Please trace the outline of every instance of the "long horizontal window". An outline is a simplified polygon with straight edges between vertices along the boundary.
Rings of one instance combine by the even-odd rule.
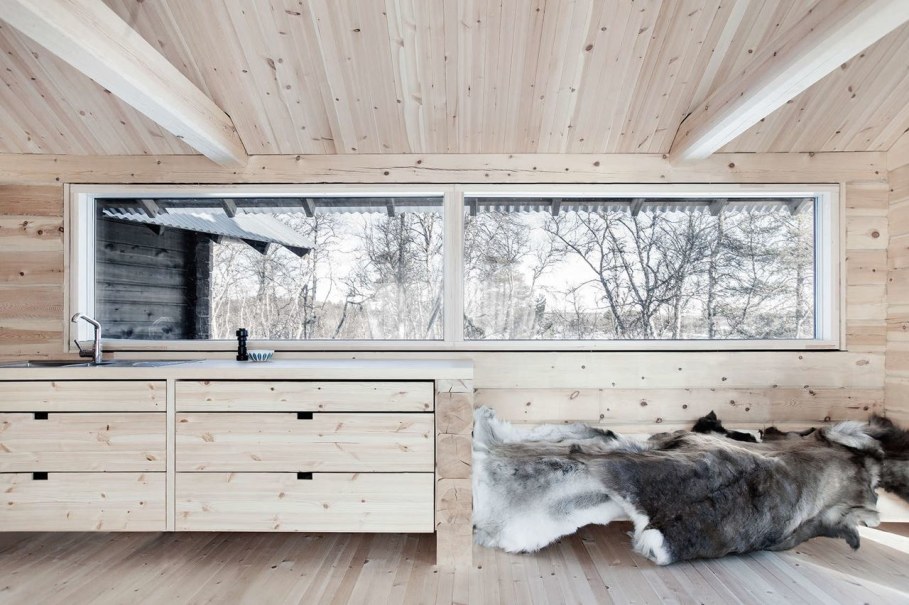
[[[771,197],[749,200],[692,198],[677,200],[642,198],[621,199],[468,197],[465,201],[465,335],[467,339],[490,340],[815,339],[815,199],[810,197]]]
[[[479,188],[465,185],[429,187],[195,187],[190,188],[87,186],[73,189],[70,210],[75,244],[72,248],[70,310],[93,315],[102,323],[108,347],[227,349],[239,327],[249,330],[251,339],[279,348],[468,350],[473,349],[775,348],[836,347],[839,333],[839,264],[836,189],[825,187],[496,186]],[[87,339],[87,326],[72,326],[74,339]]]
[[[98,200],[95,205],[95,311],[109,338],[149,340],[232,339],[238,327],[245,327],[254,340],[438,340],[442,338],[442,198],[316,198],[130,199]]]

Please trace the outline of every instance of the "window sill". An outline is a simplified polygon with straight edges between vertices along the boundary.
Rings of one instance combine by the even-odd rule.
[[[489,352],[495,351],[514,352],[588,352],[592,351],[619,352],[641,351],[649,352],[748,351],[817,351],[840,350],[839,342],[832,340],[700,340],[650,341],[629,340],[625,341],[469,341],[457,342],[435,341],[422,342],[412,341],[370,341],[366,342],[338,341],[249,341],[248,349],[270,349],[283,352]],[[236,344],[233,340],[215,341],[198,341],[176,340],[170,341],[110,340],[103,343],[105,352],[228,352],[236,349]],[[75,347],[71,346],[66,352],[75,352]]]

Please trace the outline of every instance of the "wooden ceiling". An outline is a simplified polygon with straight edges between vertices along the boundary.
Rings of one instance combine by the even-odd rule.
[[[725,80],[734,77],[777,33],[824,18],[845,0],[476,0],[104,0],[107,4],[231,117],[248,154],[421,153],[667,153],[684,117]],[[188,154],[197,152],[25,36],[0,22],[0,152],[62,154]],[[909,126],[909,25],[888,35],[725,146],[724,151],[755,152],[888,150]]]

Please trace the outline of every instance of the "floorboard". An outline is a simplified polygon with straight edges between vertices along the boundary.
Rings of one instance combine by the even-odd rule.
[[[178,533],[174,534],[144,534],[62,533],[12,534],[0,537],[0,604],[111,603],[173,604],[234,603],[264,604],[303,603],[434,604],[667,603],[766,604],[771,603],[909,603],[909,554],[867,539],[855,553],[842,541],[818,538],[785,552],[765,552],[659,567],[631,552],[627,524],[618,523],[606,527],[590,526],[534,555],[516,555],[475,547],[475,565],[467,571],[435,567],[432,535]]]

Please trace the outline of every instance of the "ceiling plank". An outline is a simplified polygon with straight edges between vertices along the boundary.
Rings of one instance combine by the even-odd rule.
[[[229,116],[221,109],[125,22],[100,0],[0,0],[0,18],[77,69],[216,163],[229,167],[243,167],[248,156]]]
[[[909,130],[906,130],[900,137],[887,153],[888,170],[893,170],[909,164]]]
[[[815,27],[798,25],[781,34],[742,71],[739,77],[728,81],[714,92],[683,121],[673,142],[669,156],[672,162],[705,158],[863,50],[909,20],[909,3],[904,0],[863,0],[856,3],[846,3],[826,17]]]

